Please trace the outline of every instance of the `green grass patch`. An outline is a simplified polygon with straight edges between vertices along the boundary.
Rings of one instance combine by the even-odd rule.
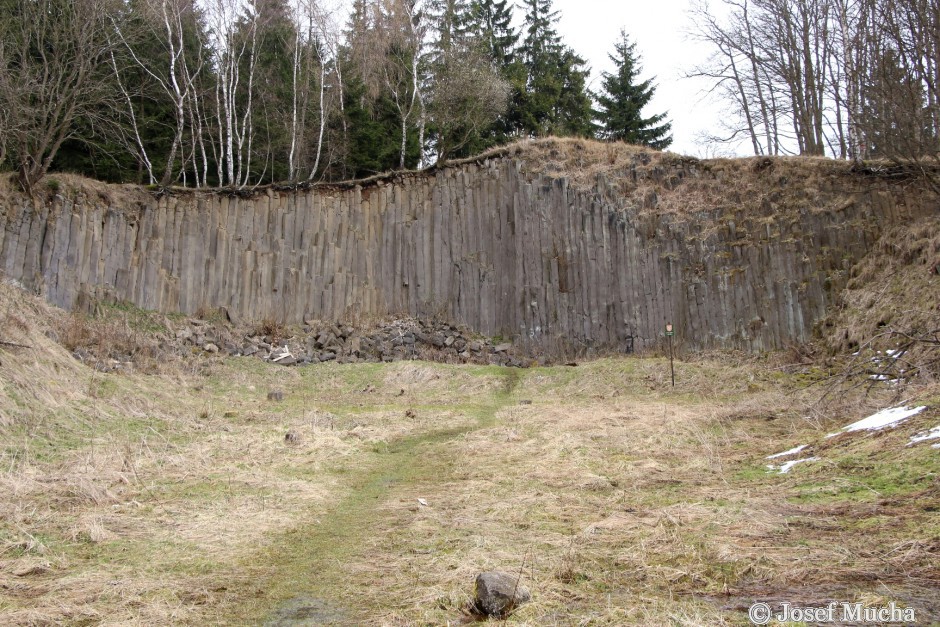
[[[306,524],[289,530],[273,540],[268,547],[245,563],[245,567],[254,571],[265,581],[265,586],[228,611],[226,621],[231,624],[260,621],[294,597],[309,597],[327,599],[364,617],[377,608],[362,607],[363,598],[354,596],[353,586],[369,584],[357,581],[343,565],[370,558],[364,552],[380,521],[379,505],[391,497],[397,487],[444,480],[455,472],[452,450],[455,439],[475,429],[492,426],[501,403],[496,399],[493,403],[461,408],[462,412],[475,418],[474,424],[424,432],[377,444],[371,448],[368,458],[339,463],[331,471],[343,481],[345,497],[327,511],[312,512],[308,518],[318,520],[318,524]],[[258,572],[258,564],[269,565]]]

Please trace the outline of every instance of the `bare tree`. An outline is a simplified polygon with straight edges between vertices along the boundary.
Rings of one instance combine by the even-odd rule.
[[[419,147],[423,142],[425,119],[425,96],[422,90],[426,82],[422,74],[422,62],[427,26],[417,0],[383,0],[376,22],[377,30],[381,35],[384,57],[381,67],[384,88],[391,97],[399,117],[401,129],[400,168],[404,169],[406,161],[408,129],[417,110],[419,117]]]
[[[151,0],[139,4],[140,22],[150,31],[148,39],[160,42],[164,52],[160,59],[148,58],[137,53],[135,47],[119,27],[114,28],[118,36],[136,65],[155,81],[173,105],[174,117],[174,134],[160,181],[162,185],[169,185],[175,177],[177,155],[182,149],[183,138],[189,121],[193,142],[190,152],[195,156],[195,147],[203,138],[197,139],[194,131],[197,126],[201,132],[201,117],[197,115],[199,103],[194,84],[195,78],[202,69],[203,61],[200,54],[195,60],[195,67],[190,67],[185,39],[186,31],[195,32],[199,29],[192,28],[193,18],[193,4],[188,0]],[[131,100],[120,80],[120,72],[112,57],[115,74],[128,105],[141,156],[147,167],[152,183],[153,177],[152,165],[137,131],[136,121]],[[196,186],[201,185],[197,169]],[[185,171],[185,162],[181,170]]]
[[[12,124],[10,110],[5,107],[0,110],[0,170],[2,170],[6,160],[8,148],[7,147],[12,130]],[[0,90],[4,90],[4,86],[0,83]]]
[[[926,156],[937,158],[940,129],[940,0],[722,0],[730,17],[720,21],[704,4],[695,11],[697,36],[715,46],[711,61],[696,69],[695,75],[713,79],[716,91],[733,101],[742,115],[742,127],[750,136],[755,153],[783,151],[790,142],[799,154],[825,154],[854,159],[878,156],[917,162]]]
[[[740,2],[730,0],[725,4],[731,8],[727,24],[722,24],[707,3],[697,4],[692,11],[696,28],[694,36],[713,45],[715,51],[706,62],[697,66],[688,76],[707,78],[715,82],[712,91],[733,102],[741,117],[744,126],[736,126],[729,120],[725,121],[729,135],[724,138],[712,136],[712,140],[723,141],[735,140],[741,133],[746,133],[755,154],[778,153],[779,147],[776,132],[777,109],[766,104],[772,96],[765,97],[765,93],[771,90],[771,82],[768,76],[764,58],[757,48],[754,31],[750,18],[747,0]]]
[[[92,124],[104,121],[110,108],[121,105],[110,82],[110,55],[114,48],[111,17],[118,14],[121,5],[115,0],[33,0],[11,4],[0,25],[0,110],[5,111],[0,117],[0,153],[16,169],[21,185],[29,194],[47,172],[63,142],[76,134],[76,121],[80,118]]]
[[[505,111],[512,86],[501,77],[486,54],[477,47],[457,45],[437,65],[433,79],[430,103],[430,117],[437,131],[438,140],[436,148],[438,161],[445,161],[451,153],[460,149],[477,134],[489,126]]]
[[[215,98],[218,148],[217,152],[218,176],[221,184],[236,187],[244,187],[250,177],[250,156],[254,132],[252,111],[253,107],[255,70],[258,56],[258,29],[260,14],[255,3],[249,0],[243,3],[238,0],[210,0],[207,9],[208,21],[214,57],[213,62],[217,75]],[[247,71],[247,78],[242,75],[242,71]]]
[[[836,135],[832,145],[838,145],[838,150],[833,149],[833,154],[843,158],[858,158],[866,156],[861,152],[863,144],[860,124],[860,116],[864,79],[873,49],[873,42],[876,35],[871,29],[874,0],[831,0],[834,19],[833,41],[828,62],[830,94],[834,109],[831,126]]]
[[[883,156],[919,161],[926,157],[936,161],[940,147],[937,136],[940,132],[940,72],[938,56],[940,52],[940,0],[901,0],[895,3],[881,0],[876,8],[880,27],[882,53],[870,63],[869,72],[867,110],[881,110],[879,115],[866,117],[866,123],[875,125],[866,130],[877,137],[882,145],[875,151]]]
[[[335,72],[339,76],[339,42],[337,38],[337,29],[330,14],[314,0],[302,0],[296,7],[295,22],[295,38],[293,47],[291,133],[289,160],[289,175],[291,180],[297,180],[304,151],[308,143],[307,120],[311,109],[312,86],[315,80],[317,87],[317,125],[316,138],[313,142],[313,155],[307,180],[314,179],[320,167],[327,121],[329,114],[327,98],[328,68],[332,64]]]
[[[318,116],[319,120],[315,152],[315,157],[307,180],[313,180],[319,170],[322,153],[325,128],[326,128],[327,113],[325,97],[327,82],[327,69],[329,49],[325,39],[317,39],[315,48],[317,53],[320,71],[319,78]],[[334,60],[337,58],[334,53]]]
[[[111,65],[113,69],[115,81],[127,105],[126,109],[130,127],[131,138],[126,137],[127,133],[121,135],[122,142],[126,149],[134,155],[138,161],[146,170],[149,184],[153,185],[155,181],[153,166],[148,154],[138,123],[134,105],[130,94],[121,77],[121,69],[112,50],[110,56]]]

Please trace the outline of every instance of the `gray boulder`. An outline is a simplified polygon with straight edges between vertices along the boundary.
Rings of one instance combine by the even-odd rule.
[[[478,612],[487,616],[504,617],[511,613],[517,607],[530,600],[530,594],[528,589],[520,583],[520,576],[500,571],[491,571],[478,574],[475,584],[475,607]]]

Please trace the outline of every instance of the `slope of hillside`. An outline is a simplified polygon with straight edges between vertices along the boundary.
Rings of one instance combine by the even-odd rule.
[[[940,216],[931,216],[891,228],[853,269],[848,283],[839,300],[839,305],[820,326],[819,332],[831,353],[854,356],[846,370],[874,379],[891,381],[909,379],[940,381]]]

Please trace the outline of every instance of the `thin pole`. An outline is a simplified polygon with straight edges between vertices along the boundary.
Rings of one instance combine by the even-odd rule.
[[[671,378],[672,382],[672,386],[675,387],[675,376],[673,358],[673,341],[671,333],[669,336],[670,360]]]

